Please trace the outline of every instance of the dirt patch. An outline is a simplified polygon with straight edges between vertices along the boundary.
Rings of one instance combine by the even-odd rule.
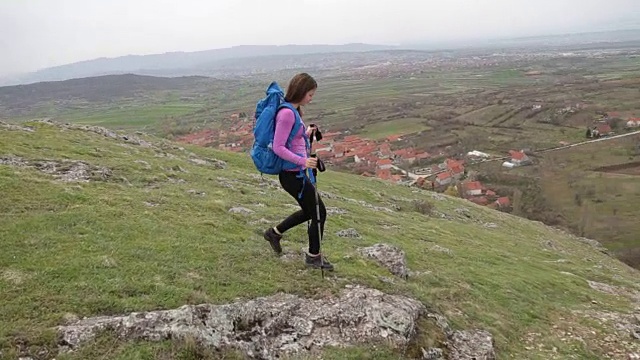
[[[631,175],[640,176],[640,161],[635,161],[637,162],[632,162],[607,166],[604,166],[593,169],[593,171],[600,172],[619,174]]]
[[[15,285],[19,285],[29,278],[29,275],[19,270],[13,269],[5,269],[0,272],[0,279],[1,279],[7,282]]]

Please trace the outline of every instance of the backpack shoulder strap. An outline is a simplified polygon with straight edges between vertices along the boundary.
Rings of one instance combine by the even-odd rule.
[[[290,109],[294,114],[295,118],[295,122],[291,132],[287,141],[287,146],[289,146],[291,142],[300,129],[303,125],[302,121],[298,112],[289,102],[284,102],[278,107],[278,111],[285,107]],[[310,145],[308,137],[304,128],[302,133],[305,140],[306,145],[307,149],[310,149]]]

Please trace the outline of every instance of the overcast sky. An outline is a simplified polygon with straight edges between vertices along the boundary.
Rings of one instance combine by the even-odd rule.
[[[583,31],[614,24],[621,19],[640,19],[640,0],[180,0],[0,0],[0,76],[101,57],[112,57],[130,54],[146,54],[173,51],[193,51],[241,45],[262,44],[338,44],[350,42],[361,42],[381,44],[397,44],[409,42],[504,37]]]

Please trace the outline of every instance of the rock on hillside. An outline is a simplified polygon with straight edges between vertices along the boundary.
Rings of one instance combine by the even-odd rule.
[[[201,344],[219,349],[232,348],[241,350],[251,358],[272,359],[303,352],[315,351],[326,346],[346,346],[360,343],[371,344],[382,341],[401,347],[407,344],[416,332],[416,320],[427,311],[421,302],[402,296],[386,295],[377,290],[358,287],[348,287],[340,296],[314,300],[281,293],[248,301],[221,305],[202,304],[185,306],[172,310],[138,313],[133,313],[127,316],[88,318],[60,328],[63,349],[75,349],[90,340],[101,330],[110,329],[123,339],[153,340],[193,338]]]

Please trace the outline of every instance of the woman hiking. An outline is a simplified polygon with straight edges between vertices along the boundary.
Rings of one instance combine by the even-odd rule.
[[[264,233],[264,237],[270,244],[273,250],[279,254],[283,251],[279,242],[285,232],[294,227],[311,220],[311,224],[308,228],[308,236],[309,246],[308,251],[305,255],[305,265],[314,268],[322,268],[326,270],[333,270],[333,265],[329,263],[320,250],[320,241],[324,228],[326,216],[326,209],[307,173],[307,169],[318,169],[318,159],[310,155],[311,149],[307,148],[307,138],[316,135],[317,127],[312,125],[305,129],[304,122],[298,133],[294,135],[288,149],[286,143],[296,120],[296,114],[290,108],[282,108],[277,113],[275,123],[275,133],[273,143],[273,150],[275,154],[286,161],[296,164],[297,167],[290,170],[285,170],[279,173],[279,181],[283,189],[296,199],[301,209],[293,213],[276,226],[268,229]],[[285,101],[293,105],[302,120],[302,107],[311,102],[317,88],[317,82],[307,73],[296,74],[290,81],[285,96]],[[316,208],[316,194],[320,212],[320,224],[318,224]]]

